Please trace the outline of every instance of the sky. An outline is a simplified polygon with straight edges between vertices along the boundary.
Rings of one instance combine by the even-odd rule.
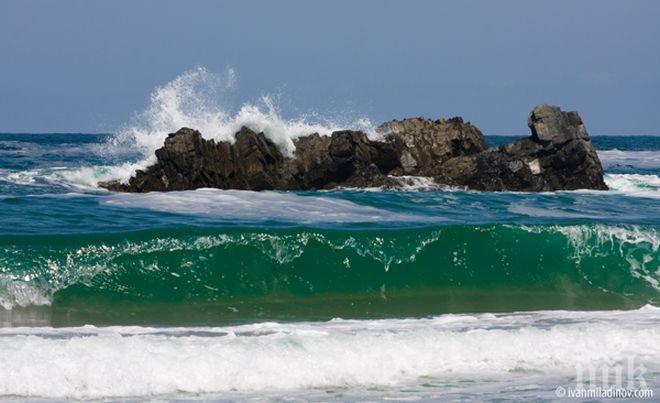
[[[113,132],[148,105],[150,92],[196,66],[219,72],[232,68],[238,77],[232,97],[239,102],[253,100],[264,94],[277,94],[282,101],[282,114],[310,113],[367,116],[376,122],[414,116],[435,118],[459,115],[477,125],[486,134],[526,134],[526,116],[535,104],[551,103],[580,113],[591,134],[660,134],[660,1],[535,1],[531,0],[509,1],[368,1],[59,1],[1,0],[0,5],[0,132]]]

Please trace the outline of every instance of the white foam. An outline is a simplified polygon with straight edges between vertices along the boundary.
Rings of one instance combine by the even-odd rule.
[[[660,237],[654,228],[641,228],[638,226],[618,226],[596,225],[591,226],[585,225],[576,225],[574,226],[552,226],[553,229],[566,235],[577,248],[581,248],[588,246],[596,247],[605,243],[610,243],[620,248],[623,244],[631,244],[635,245],[642,244],[648,244],[653,251],[657,251],[660,246]],[[588,241],[595,240],[595,244]]]
[[[288,324],[266,323],[220,328],[166,328],[110,327],[0,329],[0,396],[64,398],[97,398],[126,396],[141,397],[206,393],[310,390],[321,388],[385,387],[466,377],[477,383],[497,376],[512,380],[525,377],[527,373],[544,374],[540,379],[558,374],[575,375],[576,366],[613,365],[632,359],[651,370],[660,362],[660,322],[657,308],[648,307],[636,311],[622,312],[547,312],[495,315],[446,315],[428,319],[360,320]]]
[[[5,170],[0,170],[0,181],[12,183],[19,185],[38,186],[44,186],[55,185],[86,190],[93,190],[98,189],[98,181],[105,181],[120,178],[125,182],[134,174],[136,170],[143,167],[143,163],[125,163],[118,165],[91,166],[85,167],[53,167],[33,169],[21,171]]]
[[[236,72],[229,68],[224,75],[214,74],[201,67],[183,73],[171,82],[159,87],[152,93],[150,103],[145,111],[137,115],[134,123],[124,128],[108,145],[108,149],[122,150],[129,149],[137,151],[144,157],[139,164],[142,169],[155,161],[154,151],[162,146],[167,135],[183,127],[187,127],[199,130],[204,138],[233,142],[235,134],[243,125],[257,132],[262,132],[270,139],[287,155],[291,155],[295,149],[293,140],[298,137],[315,133],[328,135],[337,130],[348,129],[362,130],[372,137],[376,136],[374,127],[367,118],[348,119],[341,117],[322,120],[312,114],[291,118],[284,117],[271,96],[263,96],[256,102],[246,102],[234,112],[228,102],[229,94],[236,80]],[[126,172],[119,179],[127,179]]]
[[[656,175],[626,174],[606,174],[604,179],[611,191],[629,196],[653,198],[660,198],[660,178]]]
[[[621,167],[630,167],[646,169],[651,169],[660,168],[660,151],[624,151],[616,149],[606,150],[598,151],[598,155],[604,168]]]
[[[404,175],[400,176],[389,176],[389,178],[397,182],[397,186],[395,187],[388,186],[370,187],[365,188],[343,187],[327,190],[330,192],[347,190],[351,190],[367,192],[400,191],[404,192],[409,191],[418,191],[441,190],[450,192],[464,190],[463,188],[439,184],[431,177],[415,176]]]
[[[192,191],[154,192],[143,194],[111,194],[101,200],[101,204],[130,208],[140,208],[173,213],[201,215],[225,219],[256,221],[282,221],[298,223],[342,223],[415,222],[428,222],[430,217],[394,212],[341,199],[325,196],[302,195],[288,192],[225,190],[204,188]],[[436,217],[432,220],[445,221],[442,217]]]
[[[19,279],[9,274],[0,274],[0,305],[6,310],[10,310],[17,306],[23,307],[33,305],[50,305],[51,299],[45,293],[36,286],[31,284],[23,279]]]
[[[0,180],[6,182],[12,183],[20,185],[31,185],[35,183],[35,178],[41,174],[41,170],[29,170],[19,171],[3,169],[0,169]]]
[[[660,237],[655,228],[641,228],[637,226],[615,226],[597,225],[591,226],[580,225],[576,226],[554,226],[550,229],[566,236],[574,251],[574,257],[578,263],[585,256],[592,256],[604,253],[603,249],[608,247],[617,251],[629,263],[629,271],[633,277],[642,279],[654,288],[660,291],[660,270],[658,270],[658,251],[660,247]]]

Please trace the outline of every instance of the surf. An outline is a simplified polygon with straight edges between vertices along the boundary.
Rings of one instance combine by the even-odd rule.
[[[349,128],[366,131],[371,137],[376,137],[375,128],[367,117],[350,117],[350,113],[340,113],[335,116],[322,116],[312,111],[292,116],[286,117],[278,106],[276,96],[264,95],[255,101],[247,101],[237,106],[231,102],[231,94],[238,78],[235,70],[228,67],[223,74],[213,73],[201,66],[183,73],[167,84],[157,87],[151,95],[149,104],[145,110],[135,115],[131,122],[126,124],[107,142],[106,150],[116,154],[132,155],[134,165],[128,165],[122,174],[105,177],[105,179],[119,179],[126,180],[139,168],[143,168],[154,162],[154,151],[162,146],[167,135],[183,127],[195,128],[201,132],[204,138],[233,143],[235,134],[244,126],[258,132],[262,132],[287,155],[291,155],[295,149],[293,141],[298,137],[316,133],[329,136],[333,131]]]
[[[402,388],[432,398],[465,393],[477,382],[492,389],[491,393],[512,393],[504,386],[521,382],[533,385],[534,393],[552,393],[558,380],[567,382],[575,378],[575,368],[582,365],[609,368],[632,361],[637,366],[643,366],[649,379],[658,373],[660,325],[657,307],[646,306],[632,311],[583,312],[549,311],[498,314],[443,315],[419,319],[343,320],[337,319],[321,322],[280,323],[268,322],[219,327],[165,327],[153,328],[122,326],[111,327],[19,328],[0,329],[0,395],[9,396],[92,399],[114,397],[159,398],[227,397],[242,399],[285,394],[294,398],[297,391],[306,391],[303,400],[314,390],[327,398],[340,399],[350,393],[369,399],[370,391],[394,393]],[[283,367],[288,372],[286,377],[281,376]]]
[[[380,230],[298,229],[267,230],[228,228],[217,230],[199,228],[156,230],[127,234],[36,236],[0,236],[0,302],[5,309],[18,309],[50,304],[54,321],[63,320],[84,323],[90,319],[113,322],[112,315],[122,311],[122,319],[148,325],[149,312],[182,310],[191,321],[248,321],[263,317],[275,319],[298,318],[327,319],[339,313],[344,317],[420,316],[451,312],[478,312],[569,307],[576,309],[632,308],[659,302],[660,280],[657,271],[660,241],[655,228],[635,226],[574,225],[563,226],[489,225],[485,226],[453,226]],[[195,306],[202,307],[203,315],[194,314]],[[112,314],[97,316],[108,309]]]

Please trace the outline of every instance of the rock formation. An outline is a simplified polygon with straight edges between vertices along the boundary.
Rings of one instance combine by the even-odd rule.
[[[513,143],[503,145],[496,149],[490,149],[480,153],[450,160],[444,166],[443,175],[436,179],[442,183],[461,185],[473,189],[503,191],[507,190],[528,191],[547,191],[585,189],[608,190],[603,178],[603,170],[595,149],[589,138],[583,123],[577,112],[563,112],[557,106],[541,105],[534,108],[527,119],[532,133],[531,137],[520,139]]]
[[[207,187],[254,190],[303,190],[348,187],[398,186],[404,183],[403,176],[431,176],[437,183],[483,190],[549,191],[567,189],[606,189],[601,164],[577,112],[562,112],[557,106],[539,105],[531,112],[528,122],[532,136],[489,150],[479,129],[459,118],[432,121],[427,119],[416,118],[384,123],[377,130],[381,140],[373,140],[361,131],[337,131],[328,136],[313,134],[295,139],[295,154],[288,158],[264,135],[243,127],[236,135],[234,143],[204,139],[198,131],[184,128],[168,136],[163,147],[156,151],[157,163],[139,172],[126,183],[115,181],[99,183],[108,190],[134,192],[183,190]]]
[[[464,123],[460,116],[446,120],[439,120],[433,121],[421,118],[406,119],[401,121],[396,120],[384,123],[377,130],[387,141],[395,145],[399,159],[400,168],[390,174],[399,175],[408,175],[434,177],[441,175],[442,171],[442,165],[448,160],[455,157],[477,154],[487,149],[483,134],[474,126],[469,123]]]

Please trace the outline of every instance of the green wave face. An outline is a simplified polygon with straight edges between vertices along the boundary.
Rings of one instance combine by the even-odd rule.
[[[295,229],[271,231],[190,229],[114,235],[0,237],[0,304],[9,309],[3,315],[42,315],[55,324],[107,323],[216,323],[272,319],[311,319],[419,316],[451,312],[485,312],[536,309],[595,309],[632,308],[659,301],[660,291],[658,236],[654,227],[612,227],[595,225],[530,227],[497,225],[484,227],[461,226],[424,229],[357,231]]]

